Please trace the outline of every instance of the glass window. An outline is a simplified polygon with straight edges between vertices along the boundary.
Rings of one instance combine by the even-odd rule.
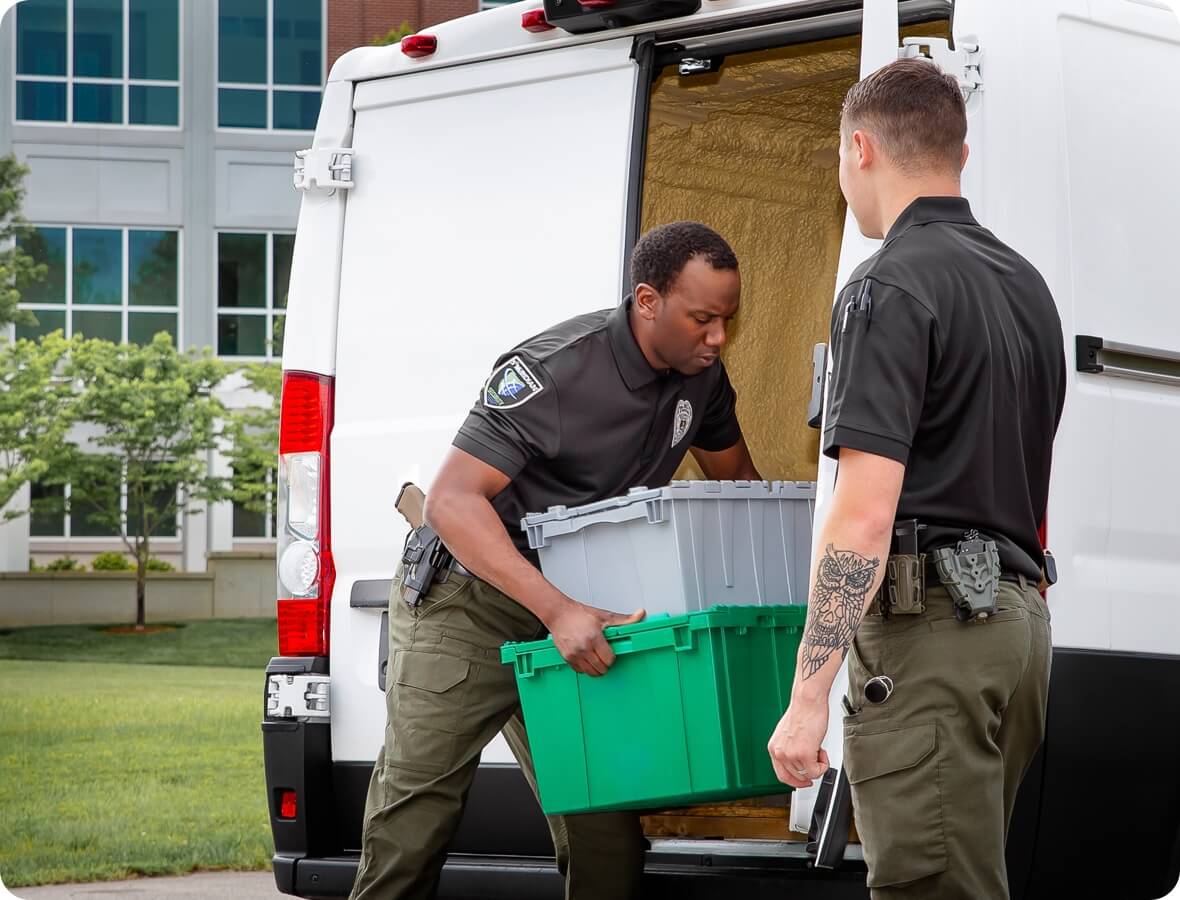
[[[117,124],[123,122],[122,101],[123,89],[121,85],[74,83],[74,121],[81,123],[106,123]]]
[[[254,315],[222,315],[218,318],[218,350],[221,356],[266,356],[266,317]]]
[[[151,313],[133,312],[129,314],[128,329],[128,342],[144,345],[150,343],[158,332],[167,332],[171,337],[174,345],[178,343],[177,322],[176,314],[169,313]]]
[[[32,325],[17,324],[16,329],[16,339],[36,339],[57,330],[66,331],[66,311],[55,311],[39,309],[33,312],[38,324]]]
[[[272,234],[220,232],[218,236],[218,353],[222,356],[280,357],[282,350],[282,328],[287,300],[295,235],[282,233]]]
[[[26,0],[17,6],[16,51],[16,117],[17,121],[176,127],[180,126],[180,33],[179,0]]]
[[[129,284],[129,301],[130,305],[165,306],[175,306],[177,302],[178,276],[178,234],[174,231],[154,231],[130,230],[128,234]]]
[[[16,85],[17,97],[16,109],[18,121],[67,121],[67,85],[62,82],[38,82],[18,80]]]
[[[178,43],[178,10],[176,0],[130,0],[128,21],[129,41],[129,75],[133,79],[174,81],[178,79],[179,50]]]
[[[267,234],[256,234],[218,233],[218,305],[225,307],[263,307],[267,306],[266,289],[266,270]]]
[[[325,53],[324,0],[225,0],[219,0],[218,49],[218,126],[225,128],[249,128],[283,130],[314,130],[320,105]],[[249,90],[248,85],[258,85],[259,90]]]
[[[287,304],[290,277],[295,238],[294,234],[273,234],[273,267],[274,307],[285,309]]]
[[[81,335],[87,338],[95,338],[120,343],[122,339],[122,315],[118,312],[101,312],[75,309],[72,314],[72,334]]]
[[[161,487],[151,491],[146,502],[147,508],[155,514],[148,519],[152,537],[175,537],[177,533],[176,510],[174,503],[176,498],[176,488]],[[129,493],[127,500],[128,522],[139,521],[142,514],[138,503]]]
[[[119,305],[122,297],[122,229],[102,229],[74,228],[73,233],[73,300],[77,304]]]
[[[279,129],[302,130],[315,130],[321,99],[319,92],[310,92],[274,91],[274,128]]]
[[[74,0],[74,76],[79,77],[123,78],[123,0]]]
[[[66,0],[26,0],[18,7],[16,44],[17,56],[16,74],[21,75],[67,76],[66,58],[67,52],[67,11]]]
[[[274,0],[274,19],[273,26],[274,48],[274,82],[278,84],[319,86],[321,82],[322,37],[321,30],[321,9],[320,0]]]
[[[219,89],[218,94],[218,126],[229,128],[266,128],[267,115],[265,91],[234,89]]]
[[[29,230],[18,238],[18,246],[38,264],[45,264],[47,268],[45,278],[26,287],[22,292],[22,300],[28,303],[51,303],[64,304],[66,299],[66,228],[38,228]]]
[[[220,82],[259,84],[267,83],[266,71],[267,49],[266,42],[267,0],[220,0],[219,5],[218,45],[218,77]]]
[[[133,124],[176,126],[179,122],[178,99],[178,92],[176,88],[164,87],[131,85],[129,91],[129,121]]]
[[[66,536],[65,519],[65,486],[33,483],[30,487],[30,537],[62,537]]]
[[[179,277],[179,232],[175,230],[71,227],[33,227],[19,239],[22,248],[49,269],[47,279],[22,291],[20,308],[32,311],[39,324],[17,327],[17,336],[34,338],[60,328],[68,335],[77,334],[114,341],[149,342],[157,332],[168,332],[179,345],[180,282]],[[124,251],[129,269],[124,278]],[[66,271],[72,274],[67,284]]]

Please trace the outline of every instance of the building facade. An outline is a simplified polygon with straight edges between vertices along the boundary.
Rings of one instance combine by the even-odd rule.
[[[36,228],[25,249],[48,266],[49,277],[22,299],[40,324],[15,330],[27,338],[54,330],[120,341],[144,341],[165,330],[184,348],[211,347],[220,358],[243,363],[278,359],[299,196],[292,187],[293,153],[310,145],[324,82],[334,60],[353,46],[373,43],[404,24],[413,30],[477,10],[478,0],[23,0],[0,21],[0,155],[13,153],[30,168],[23,214]],[[14,570],[69,554],[83,562],[99,551],[122,549],[122,541],[77,514],[22,517],[0,526],[0,570]],[[272,536],[271,517],[222,504],[177,522],[174,530],[153,540],[158,557],[187,570],[203,570],[206,552],[269,546]],[[225,400],[233,406],[261,400],[231,384]],[[114,483],[111,502],[125,502]]]

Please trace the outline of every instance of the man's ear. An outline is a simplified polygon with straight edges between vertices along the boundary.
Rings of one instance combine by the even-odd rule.
[[[634,304],[640,316],[648,320],[653,320],[656,315],[656,307],[660,298],[659,293],[652,287],[645,283],[641,283],[634,289]]]
[[[856,165],[858,169],[865,169],[872,165],[877,153],[875,144],[870,135],[863,131],[859,130],[853,132],[851,139],[854,151],[857,155]]]
[[[963,145],[961,162],[960,169],[961,172],[964,169],[968,161],[970,148],[965,142]]]

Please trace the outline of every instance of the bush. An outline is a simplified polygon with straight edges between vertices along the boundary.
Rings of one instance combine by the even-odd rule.
[[[59,558],[46,563],[45,570],[53,572],[62,571],[81,571],[83,568],[77,560],[67,556]]]
[[[134,567],[130,561],[124,554],[113,551],[108,551],[96,555],[92,562],[92,570],[97,571],[110,571],[119,572],[132,571]]]
[[[155,557],[150,557],[147,563],[146,567],[148,571],[165,572],[171,572],[175,571],[175,567],[171,564]]]
[[[34,558],[30,556],[28,563],[28,572],[36,572],[45,571],[46,567],[38,564]]]

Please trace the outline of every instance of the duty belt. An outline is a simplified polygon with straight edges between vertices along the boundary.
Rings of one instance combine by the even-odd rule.
[[[935,586],[945,587],[953,601],[956,615],[960,620],[985,619],[995,612],[999,581],[1009,581],[1027,587],[1028,579],[1023,574],[1002,571],[995,541],[982,539],[977,530],[968,531],[956,546],[936,548],[926,553],[920,553],[918,535],[924,527],[913,519],[895,526],[897,552],[889,556],[885,577],[869,611],[887,618],[892,615],[916,615],[926,611],[926,587]]]

